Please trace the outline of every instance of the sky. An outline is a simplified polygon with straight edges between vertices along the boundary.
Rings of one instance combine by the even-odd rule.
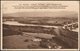
[[[3,1],[1,2],[2,6],[2,12],[3,14],[8,13],[22,12],[50,12],[63,11],[73,11],[78,12],[79,10],[79,2],[77,1],[37,1],[39,2],[35,1]],[[19,4],[23,4],[21,3],[26,3],[24,4],[29,3],[50,3],[57,4],[61,4],[68,7],[65,8],[67,9],[14,9],[13,6]]]

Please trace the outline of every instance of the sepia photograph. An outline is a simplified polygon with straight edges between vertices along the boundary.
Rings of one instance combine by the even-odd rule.
[[[77,1],[37,1],[39,2],[35,1],[34,2],[28,1],[2,1],[2,28],[2,49],[78,49],[78,42],[79,26],[79,2]]]

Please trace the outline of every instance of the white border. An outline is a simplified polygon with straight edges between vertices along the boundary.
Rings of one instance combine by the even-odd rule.
[[[2,28],[3,30],[2,21],[2,15],[3,17],[2,12],[2,2],[4,1],[1,1],[1,50],[28,50],[26,51],[33,50],[39,50],[37,51],[42,50],[53,50],[57,51],[58,50],[59,51],[60,50],[64,51],[69,50],[74,50],[72,51],[77,50],[79,50],[79,37],[80,39],[79,34],[79,27],[78,30],[78,49],[3,49],[3,34],[2,36],[3,32]],[[79,10],[78,12],[78,28],[79,26]],[[32,0],[32,2],[33,2],[33,1]],[[66,1],[65,0],[65,2],[66,2]],[[78,2],[79,2],[79,1],[78,0]]]
[[[3,34],[2,36],[3,33],[2,28],[3,30],[2,23],[2,2],[1,5],[1,50],[2,48],[3,44],[2,46],[3,42],[2,39],[3,41]]]

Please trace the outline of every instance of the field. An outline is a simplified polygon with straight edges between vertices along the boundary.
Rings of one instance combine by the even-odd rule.
[[[44,25],[52,25],[61,26],[66,24],[67,23],[78,22],[78,18],[76,17],[45,17],[47,18],[43,17],[26,17],[28,18],[24,17],[3,17],[3,21],[7,20],[7,21],[11,20],[10,21],[12,20],[17,21],[21,23],[27,24],[31,24]]]

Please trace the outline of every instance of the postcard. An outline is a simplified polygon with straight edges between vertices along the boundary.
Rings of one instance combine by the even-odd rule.
[[[49,51],[71,51],[69,50],[75,51],[79,50],[79,1],[1,1],[1,10],[2,8],[1,13],[1,36],[0,34],[1,38],[1,49],[4,50],[23,50],[21,51],[25,50],[29,50],[27,51],[31,50],[36,51],[34,50],[38,51],[36,50],[40,51],[38,50],[42,51],[40,50]]]

